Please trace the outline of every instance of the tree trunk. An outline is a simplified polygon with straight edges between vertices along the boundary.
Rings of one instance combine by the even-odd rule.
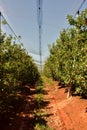
[[[67,98],[71,98],[72,96],[73,88],[73,84],[71,83],[69,83],[68,89]]]

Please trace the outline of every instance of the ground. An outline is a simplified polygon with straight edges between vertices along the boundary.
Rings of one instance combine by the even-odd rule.
[[[67,93],[65,93],[65,88],[61,88],[59,87],[57,82],[54,82],[54,85],[49,85],[51,84],[46,83],[46,90],[48,93],[49,94],[45,95],[45,100],[48,100],[49,102],[49,104],[46,109],[47,113],[49,113],[50,116],[47,119],[47,124],[53,128],[53,130],[87,130],[87,113],[86,109],[87,105],[87,101],[86,99],[82,99],[82,98],[78,96],[74,96],[68,99],[65,97],[67,97]]]
[[[47,116],[45,118],[46,121],[48,126],[52,128],[52,130],[87,130],[87,100],[85,99],[83,99],[79,96],[74,96],[68,99],[67,98],[67,93],[65,92],[65,88],[61,88],[58,84],[59,83],[51,80],[49,80],[49,83],[46,79],[45,82],[45,88],[44,99],[47,104],[43,109],[43,111],[47,113]],[[20,113],[19,112],[15,120],[11,127],[2,127],[2,128],[0,127],[1,130],[34,130],[33,122],[34,122],[33,116],[32,114],[32,110],[34,110],[35,105],[33,101],[34,100],[35,90],[33,89],[31,89],[31,93],[30,95],[26,95],[26,99],[27,101],[25,105],[25,109]],[[3,123],[4,125],[5,126],[5,123]],[[19,117],[21,118],[18,118]]]

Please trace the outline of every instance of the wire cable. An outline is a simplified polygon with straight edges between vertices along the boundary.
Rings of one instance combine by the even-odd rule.
[[[79,15],[80,11],[80,10],[85,2],[87,1],[85,0],[83,0],[76,12],[74,16],[75,19],[76,15]],[[67,27],[67,31],[69,29],[70,25]]]
[[[87,0],[83,0],[76,12],[74,16],[74,19],[78,13],[78,16],[80,12],[79,12],[83,5],[86,1]]]
[[[6,23],[12,32],[19,42],[20,43],[22,43],[18,37],[13,29],[7,21],[5,17],[4,17],[2,13],[1,14],[2,18],[6,21]]]
[[[7,21],[3,14],[0,12],[0,38],[1,36],[1,16],[3,18],[10,29],[11,31],[17,39],[20,44],[22,43],[18,37],[13,29]],[[33,54],[40,55],[38,53],[33,51],[28,51]]]

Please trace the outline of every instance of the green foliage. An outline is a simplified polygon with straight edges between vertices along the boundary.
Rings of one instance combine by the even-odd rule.
[[[45,126],[43,125],[39,125],[41,124],[37,123],[34,129],[35,130],[44,130],[45,128]]]
[[[44,85],[42,77],[40,77],[38,81],[37,86],[43,86]]]
[[[34,130],[53,130],[47,126],[47,125],[46,119],[47,113],[45,113],[43,108],[47,105],[45,104],[44,99],[44,95],[43,95],[45,91],[44,90],[44,85],[43,80],[44,82],[43,78],[44,77],[40,78],[39,82],[37,83],[36,90],[36,94],[34,98],[35,103],[36,105],[35,104],[36,108],[34,110],[34,122],[35,122],[34,126]]]
[[[7,113],[9,108],[12,104],[13,108],[14,106],[15,108],[18,103],[20,104],[22,98],[21,97],[17,95],[22,90],[21,88],[22,86],[27,84],[30,85],[34,85],[39,81],[40,77],[39,71],[38,71],[37,67],[33,61],[33,59],[31,58],[23,47],[23,46],[19,44],[13,43],[13,39],[11,35],[7,37],[6,34],[2,34],[0,38],[1,38],[0,41],[0,113],[4,113],[2,112],[7,111]],[[11,98],[12,100],[9,99],[10,95],[14,95]],[[11,103],[15,102],[14,105]]]
[[[82,90],[78,92],[81,94],[84,93],[86,96],[87,90],[87,25],[85,24],[85,20],[87,13],[87,8],[86,10],[81,12],[81,13],[78,17],[74,19],[73,17],[68,15],[67,17],[70,24],[71,25],[72,25],[70,29],[61,31],[60,36],[56,41],[56,43],[52,45],[49,49],[50,51],[50,55],[45,63],[44,70],[44,74],[49,77],[51,77],[56,80],[62,82],[66,85],[70,87],[72,86],[72,90],[76,86]]]
[[[35,98],[35,102],[38,108],[40,108],[43,102],[44,98],[42,93],[40,93],[36,95]]]
[[[44,119],[44,115],[45,116],[48,114],[41,112],[43,111],[38,111],[40,112],[35,113],[35,117],[34,117],[37,123],[35,125],[34,130],[52,130],[48,125],[47,127],[46,120]]]
[[[51,130],[53,129],[49,127],[42,124],[37,123],[35,127],[34,126],[34,130]]]
[[[36,92],[39,93],[43,93],[43,90],[44,86],[37,86],[36,88]]]
[[[12,86],[16,86],[18,83],[22,83],[23,84],[28,83],[32,84],[36,82],[39,78],[40,76],[38,72],[38,70],[31,57],[27,54],[25,49],[23,49],[21,45],[17,44],[11,44],[12,40],[12,37],[10,36],[6,38],[2,44],[0,44],[0,50],[1,64],[0,62],[1,70],[1,74],[2,72],[1,78],[4,85]]]
[[[2,20],[2,24],[4,25],[7,24],[6,20]]]

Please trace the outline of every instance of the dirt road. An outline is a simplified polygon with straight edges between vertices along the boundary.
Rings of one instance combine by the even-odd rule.
[[[59,87],[57,82],[51,81],[52,83],[50,84],[49,82],[45,81],[45,88],[44,99],[47,104],[43,109],[44,112],[48,114],[47,115],[45,118],[46,122],[47,120],[47,125],[54,130],[87,130],[87,100],[85,99],[81,99],[81,97],[77,96],[75,96],[71,98],[67,99],[67,93],[65,93],[65,88],[61,88]],[[7,119],[5,123],[5,121],[0,122],[0,129],[3,130],[34,130],[34,123],[35,125],[34,119],[32,114],[35,108],[34,100],[35,90],[31,89],[31,94],[27,95],[26,98],[26,102],[24,111],[15,115],[13,122],[9,126],[7,123]]]
[[[67,93],[65,93],[65,88],[60,88],[58,87],[58,83],[54,82],[54,85],[50,85],[49,83],[44,84],[46,85],[46,89],[47,93],[45,96],[45,100],[48,101],[49,101],[49,105],[47,106],[46,110],[49,116],[48,116],[46,120],[47,120],[47,124],[52,128],[54,129],[52,130],[87,130],[87,114],[86,110],[87,104],[87,100],[83,99],[80,99],[82,98],[77,96],[67,99],[66,96],[67,98]]]

